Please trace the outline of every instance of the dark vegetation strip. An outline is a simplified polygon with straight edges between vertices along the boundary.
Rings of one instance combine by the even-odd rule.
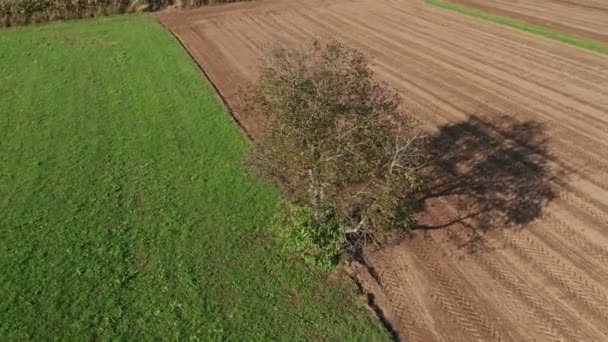
[[[131,13],[149,11],[158,11],[169,7],[190,8],[217,4],[249,1],[251,0],[74,0],[0,0],[0,27],[5,26],[14,26],[45,22],[64,19],[71,19],[102,16],[114,14]]]
[[[519,20],[503,16],[485,12],[478,9],[473,8],[439,0],[427,0],[428,3],[442,8],[455,11],[459,13],[479,18],[521,30],[530,33],[542,36],[546,38],[555,40],[589,50],[604,54],[608,54],[608,45],[597,41],[570,34],[565,33],[553,30],[545,27],[532,24]]]

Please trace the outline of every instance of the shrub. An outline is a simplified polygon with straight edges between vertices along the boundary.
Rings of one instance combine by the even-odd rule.
[[[313,209],[296,205],[291,203],[287,203],[274,219],[273,225],[275,230],[279,235],[284,244],[284,249],[288,254],[301,256],[308,265],[323,267],[326,269],[330,269],[336,265],[340,259],[343,242],[343,236],[340,232],[340,226],[338,218],[334,215],[322,223],[315,221]]]
[[[257,170],[280,185],[289,199],[309,209],[312,214],[312,222],[303,227],[323,227],[335,221],[340,225],[336,239],[345,251],[356,251],[370,241],[381,243],[410,228],[413,221],[413,194],[422,185],[416,172],[425,157],[415,121],[404,112],[400,105],[400,98],[397,92],[383,83],[376,82],[369,66],[370,59],[363,53],[334,41],[324,42],[314,41],[297,49],[277,48],[271,50],[263,61],[260,77],[247,95],[247,111],[264,117],[262,133],[256,139],[252,153],[252,160]]]

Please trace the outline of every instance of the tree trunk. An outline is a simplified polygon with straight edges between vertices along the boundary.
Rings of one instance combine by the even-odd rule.
[[[324,223],[326,218],[324,213],[322,209],[323,191],[322,187],[316,176],[315,172],[312,168],[308,170],[310,182],[310,190],[309,188],[310,196],[310,200],[314,213],[314,218],[316,223],[320,224]]]

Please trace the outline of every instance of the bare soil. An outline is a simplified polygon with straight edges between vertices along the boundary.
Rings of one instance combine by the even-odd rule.
[[[259,118],[242,115],[237,90],[255,79],[259,58],[266,47],[278,43],[293,45],[314,37],[333,37],[374,55],[376,76],[401,90],[405,108],[424,123],[437,154],[436,164],[428,170],[436,180],[429,191],[421,195],[422,205],[417,232],[392,246],[366,253],[366,260],[390,304],[390,318],[402,337],[411,340],[513,340],[608,341],[608,57],[429,5],[422,1],[388,0],[274,1],[161,14],[158,19],[175,33],[219,89],[238,118],[254,139],[259,130]],[[541,1],[558,5],[566,1]]]
[[[530,23],[589,38],[608,43],[608,2],[593,0],[449,0],[449,2],[461,4],[488,12],[522,20]]]

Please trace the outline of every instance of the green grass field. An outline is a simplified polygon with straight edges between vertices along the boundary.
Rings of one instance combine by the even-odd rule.
[[[353,295],[354,285],[331,278],[281,254],[280,243],[269,230],[269,221],[279,202],[278,190],[248,174],[243,161],[248,145],[227,114],[223,111],[198,71],[178,44],[156,22],[144,15],[60,23],[0,31],[0,335],[3,340],[80,340],[103,339],[136,340],[227,340],[380,340],[389,338],[385,330],[368,317],[361,300]]]
[[[502,25],[507,26],[533,34],[541,36],[575,46],[604,54],[608,54],[608,45],[598,41],[558,31],[554,30],[515,19],[482,11],[478,9],[440,0],[427,0],[428,3],[442,8],[458,12],[470,16],[486,20]]]

